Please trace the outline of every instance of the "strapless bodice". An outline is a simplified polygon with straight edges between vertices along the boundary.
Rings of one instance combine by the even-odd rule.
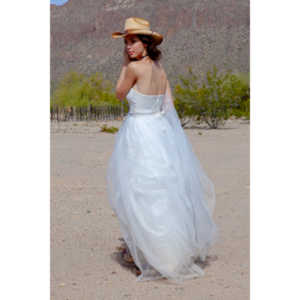
[[[143,94],[132,88],[131,88],[126,97],[129,103],[129,114],[150,114],[159,112],[162,110],[163,100],[165,95],[164,94],[154,95],[149,95]]]

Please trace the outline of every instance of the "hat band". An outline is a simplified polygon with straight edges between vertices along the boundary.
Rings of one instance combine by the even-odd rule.
[[[130,29],[124,30],[124,33],[127,34],[131,32],[139,30],[142,31],[147,31],[152,34],[153,34],[153,31],[148,29],[136,28],[132,28]]]

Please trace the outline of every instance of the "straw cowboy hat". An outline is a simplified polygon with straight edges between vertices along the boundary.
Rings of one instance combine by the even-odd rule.
[[[150,23],[146,20],[142,18],[134,17],[130,17],[125,20],[124,32],[116,32],[112,33],[112,37],[115,38],[121,38],[126,36],[130,34],[141,34],[150,35],[154,38],[156,45],[160,44],[163,40],[163,36],[160,34],[151,30],[150,27]]]

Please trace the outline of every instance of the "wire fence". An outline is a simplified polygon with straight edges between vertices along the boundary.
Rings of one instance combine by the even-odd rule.
[[[54,106],[50,108],[50,117],[51,121],[70,121],[93,120],[98,120],[102,121],[113,120],[118,120],[123,119],[125,113],[123,105],[89,105],[86,107],[77,107],[73,106],[73,107],[68,106],[66,107],[62,107]]]

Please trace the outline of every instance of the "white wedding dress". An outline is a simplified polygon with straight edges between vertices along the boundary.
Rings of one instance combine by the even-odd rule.
[[[109,161],[107,172],[108,197],[110,205],[118,218],[122,235],[136,264],[141,271],[136,281],[154,280],[164,278],[172,282],[179,283],[186,279],[198,277],[204,274],[203,269],[194,262],[196,258],[206,259],[209,248],[218,238],[218,229],[212,218],[215,205],[215,192],[213,184],[204,171],[192,149],[191,145],[184,132],[173,103],[172,97],[167,93],[159,95],[144,95],[132,87],[126,97],[130,106],[129,112],[125,118],[115,137],[114,149]]]

